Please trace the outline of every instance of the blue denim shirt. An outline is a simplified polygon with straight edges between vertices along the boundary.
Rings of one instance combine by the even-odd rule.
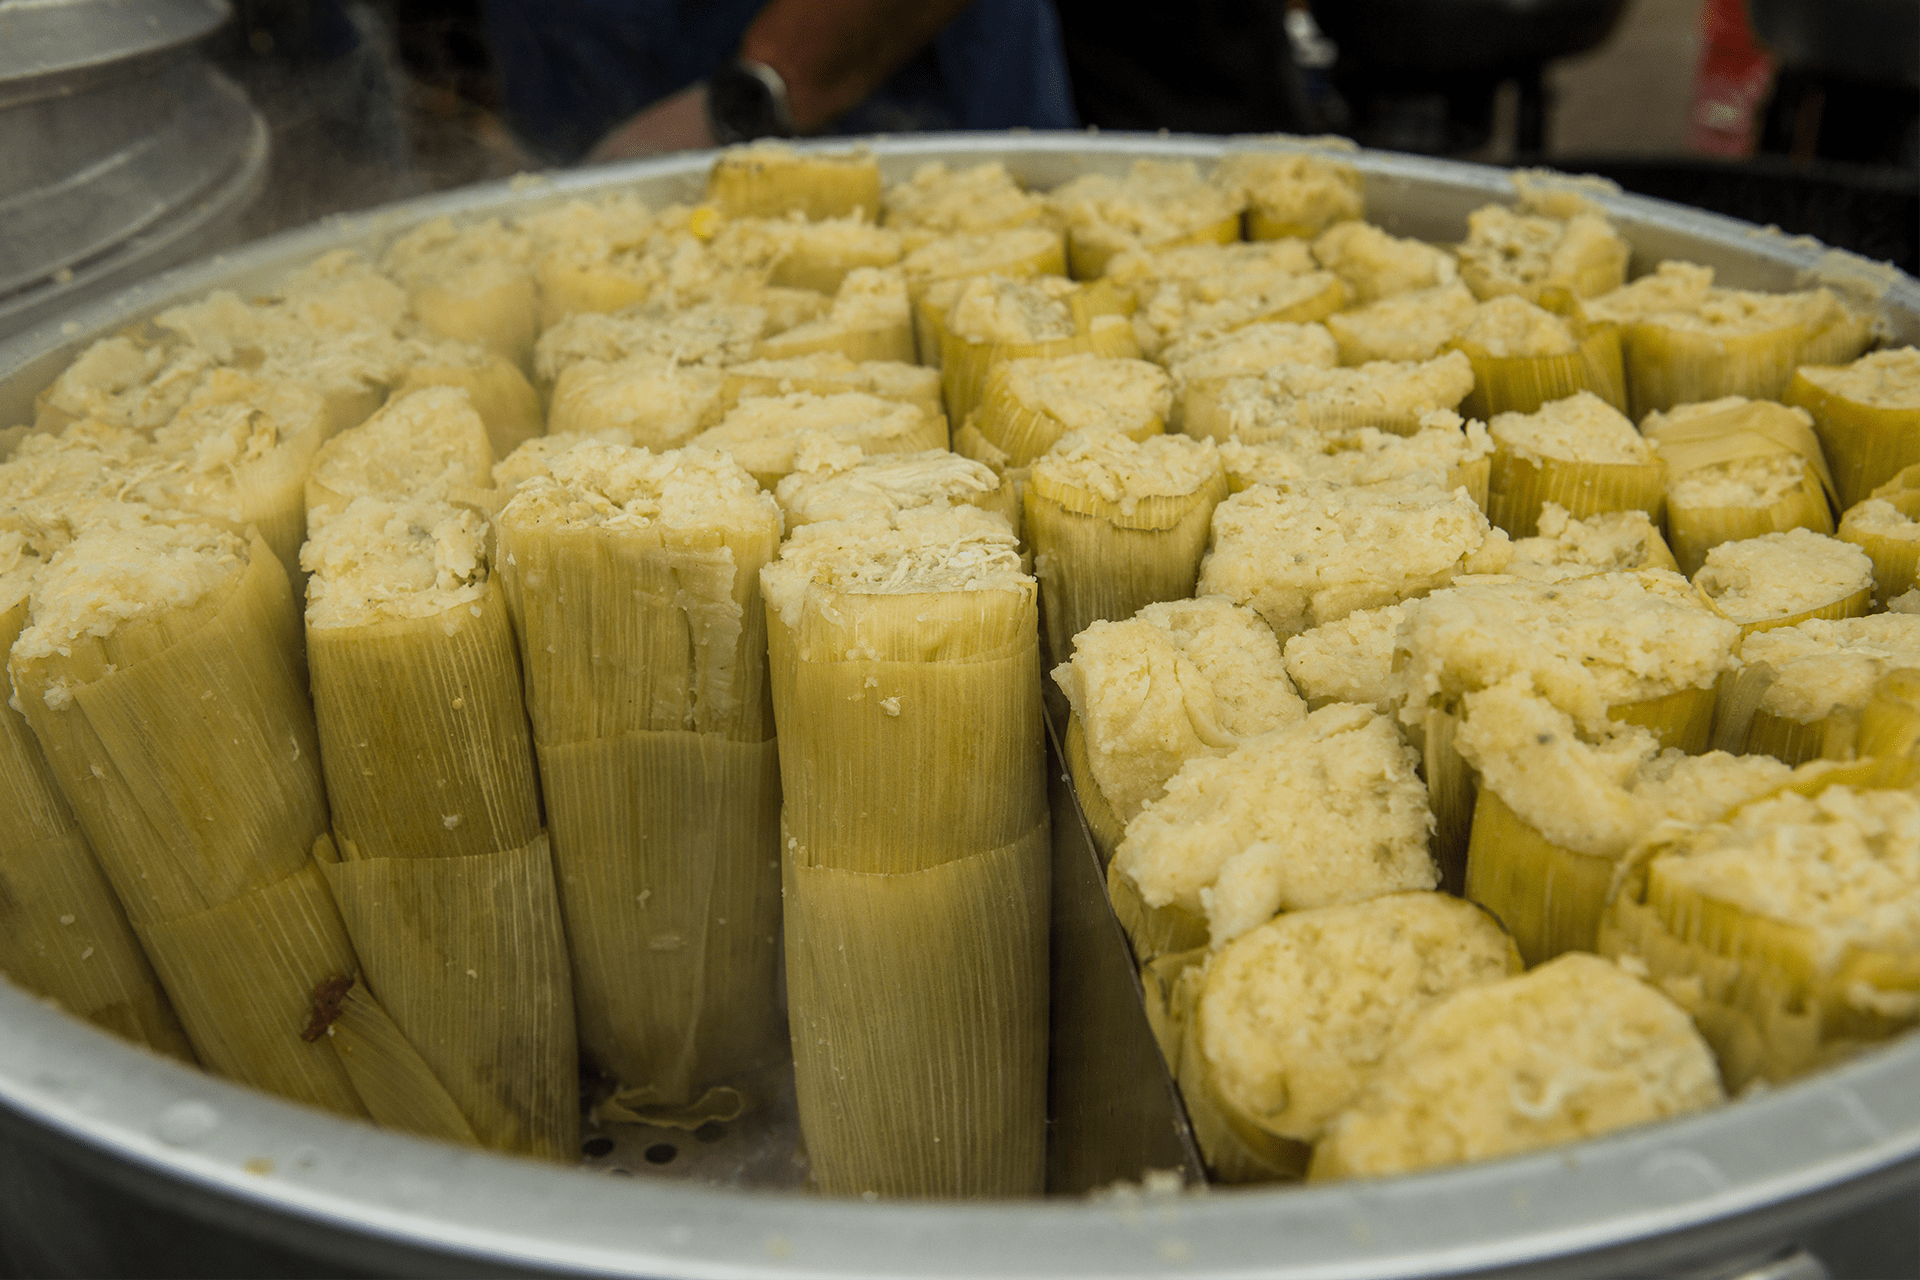
[[[765,0],[485,0],[485,16],[504,95],[507,118],[526,144],[551,163],[575,162],[608,130],[637,111],[700,80],[733,54]],[[1050,0],[975,0],[932,43],[870,96],[836,121],[830,132],[842,134],[1015,127],[1070,128],[1077,126],[1056,13]]]

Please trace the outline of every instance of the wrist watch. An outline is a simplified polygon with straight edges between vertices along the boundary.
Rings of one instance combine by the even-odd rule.
[[[791,110],[784,80],[770,65],[744,58],[736,58],[720,66],[707,80],[706,109],[707,123],[717,143],[728,145],[766,137],[793,137],[798,133]]]

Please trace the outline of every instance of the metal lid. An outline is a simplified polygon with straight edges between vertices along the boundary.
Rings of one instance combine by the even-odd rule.
[[[227,0],[0,0],[0,109],[65,91],[124,70],[129,61],[166,55],[207,36],[228,20],[231,10]]]

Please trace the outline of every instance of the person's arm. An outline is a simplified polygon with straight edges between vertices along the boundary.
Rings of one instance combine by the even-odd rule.
[[[785,82],[789,107],[799,134],[815,133],[862,100],[929,43],[971,0],[770,0],[746,31],[739,49],[740,57],[770,66]],[[704,84],[696,84],[646,109],[615,128],[591,150],[590,163],[716,144],[707,122]]]

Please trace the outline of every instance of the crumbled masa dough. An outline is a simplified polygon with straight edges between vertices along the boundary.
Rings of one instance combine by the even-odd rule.
[[[1210,179],[1217,187],[1236,192],[1259,214],[1308,228],[1323,228],[1338,221],[1360,219],[1364,208],[1362,181],[1355,167],[1304,152],[1283,153],[1243,151],[1227,154],[1216,165]]]
[[[576,313],[547,328],[535,344],[535,368],[539,379],[552,384],[569,365],[588,359],[611,363],[638,356],[663,357],[677,364],[725,365],[751,359],[756,345],[770,327],[765,307],[741,304],[711,304],[678,309],[643,303],[616,313]]]
[[[1590,321],[1612,321],[1623,324],[1651,316],[1695,312],[1704,303],[1712,286],[1712,268],[1679,262],[1666,261],[1659,264],[1656,271],[1584,303],[1583,308]]]
[[[1546,583],[1511,580],[1459,584],[1408,604],[1398,643],[1409,698],[1402,717],[1417,721],[1430,705],[1446,705],[1469,690],[1485,688],[1518,673],[1528,673],[1536,690],[1589,730],[1606,725],[1609,708],[1687,689],[1708,688],[1733,662],[1739,626],[1707,611],[1686,579],[1673,572],[1643,570]]]
[[[1903,513],[1891,503],[1882,499],[1868,499],[1849,509],[1843,517],[1840,526],[1842,537],[1850,533],[1858,535],[1909,542],[1920,541],[1920,523]]]
[[[1149,604],[1124,622],[1096,621],[1076,637],[1073,658],[1051,672],[1082,724],[1094,780],[1122,823],[1132,819],[1146,802],[1162,796],[1166,783],[1186,760],[1205,755],[1224,755],[1245,738],[1303,718],[1307,711],[1285,672],[1278,641],[1257,615],[1219,596]]]
[[[779,559],[762,569],[762,594],[788,627],[798,627],[808,594],[815,589],[856,594],[912,594],[975,591],[1033,591],[1033,579],[1022,570],[1017,541],[1001,518],[971,506],[903,510],[889,521],[829,521],[800,526],[782,546]]]
[[[1775,294],[1741,290],[1710,288],[1696,311],[1664,313],[1647,318],[1658,325],[1684,332],[1708,333],[1718,337],[1760,334],[1802,326],[1816,330],[1839,318],[1844,312],[1836,298],[1824,288],[1795,293]]]
[[[1825,972],[1853,947],[1908,954],[1920,947],[1920,797],[1903,790],[1864,790],[1836,784],[1811,797],[1788,791],[1748,805],[1726,820],[1703,829],[1678,848],[1655,858],[1651,870],[1668,882],[1759,916],[1795,924],[1816,938],[1815,961]]]
[[[1197,1005],[1200,1051],[1218,1092],[1233,1107],[1268,1131],[1305,1142],[1317,1139],[1326,1122],[1352,1099],[1367,1075],[1419,1014],[1452,991],[1505,978],[1518,967],[1506,934],[1488,914],[1462,900],[1440,893],[1402,893],[1353,904],[1283,914],[1240,937],[1209,961]]]
[[[308,626],[323,629],[368,625],[391,619],[432,617],[481,598],[486,589],[485,520],[477,513],[442,502],[358,497],[308,539],[301,553],[301,567],[308,573],[306,615]]]
[[[1576,286],[1583,271],[1609,268],[1613,282],[1621,280],[1632,248],[1600,215],[1584,211],[1567,218],[1517,213],[1503,205],[1488,205],[1468,215],[1469,236],[1458,248],[1462,269],[1482,297],[1513,292],[1538,285]]]
[[[1331,272],[1312,271],[1297,275],[1253,275],[1236,280],[1233,288],[1219,297],[1196,297],[1176,284],[1166,284],[1150,295],[1133,317],[1133,326],[1144,351],[1157,356],[1168,345],[1229,334],[1250,324],[1278,316],[1302,314],[1298,309],[1317,300],[1324,302],[1344,286]]]
[[[1394,487],[1342,490],[1316,485],[1285,493],[1258,485],[1227,499],[1215,511],[1211,544],[1202,564],[1197,592],[1221,594],[1254,608],[1283,639],[1336,620],[1356,610],[1393,604],[1445,586],[1457,574],[1499,572],[1509,548],[1504,535],[1496,538],[1483,513],[1463,492]]]
[[[1479,306],[1470,290],[1457,280],[1443,285],[1399,293],[1329,317],[1323,322],[1337,340],[1341,362],[1354,366],[1373,361],[1422,361],[1437,356]]]
[[[1667,494],[1669,504],[1682,509],[1737,507],[1770,507],[1802,488],[1807,474],[1807,461],[1798,455],[1785,453],[1715,464],[1690,471],[1669,483]]]
[[[1537,536],[1515,541],[1506,574],[1543,581],[1554,581],[1590,573],[1634,570],[1645,564],[1652,541],[1657,532],[1647,512],[1636,510],[1602,513],[1574,521],[1564,507],[1547,502],[1539,518]]]
[[[1816,721],[1843,707],[1864,707],[1875,682],[1887,672],[1904,667],[1920,667],[1920,614],[1891,612],[1859,618],[1834,620],[1816,619],[1747,636],[1741,647],[1741,661],[1748,666],[1766,663],[1775,674],[1759,705],[1763,711],[1803,723]]]
[[[1521,458],[1536,462],[1546,459],[1594,464],[1643,465],[1654,461],[1654,447],[1642,437],[1627,417],[1590,392],[1581,391],[1570,397],[1551,402],[1532,413],[1507,412],[1493,416],[1488,429],[1497,446],[1503,446]]]
[[[1339,364],[1339,349],[1327,327],[1321,323],[1261,322],[1220,334],[1209,334],[1178,341],[1161,350],[1158,357],[1172,378],[1177,395],[1194,383],[1237,376],[1257,375],[1276,365],[1299,364],[1330,368]]]
[[[35,659],[63,652],[82,635],[110,636],[125,623],[174,609],[191,607],[216,590],[230,589],[249,561],[248,543],[231,532],[194,524],[131,523],[125,526],[105,525],[87,528],[50,559],[33,598],[30,620],[11,650],[15,659]],[[72,696],[57,684],[47,690],[48,705],[58,711]]]
[[[1360,302],[1371,302],[1397,293],[1446,285],[1459,277],[1456,259],[1450,251],[1410,238],[1394,237],[1372,224],[1350,220],[1331,227],[1313,242],[1312,251],[1317,262],[1346,281]]]
[[[493,460],[485,426],[463,390],[430,386],[389,403],[360,426],[333,438],[316,457],[309,480],[347,498],[359,495],[443,495],[453,488],[486,486]]]
[[[1426,1011],[1368,1079],[1355,1102],[1332,1121],[1309,1169],[1313,1179],[1390,1174],[1535,1150],[1711,1106],[1723,1099],[1717,1064],[1687,1014],[1666,997],[1606,959],[1570,952],[1515,978],[1460,990]]]
[[[1170,286],[1184,299],[1196,303],[1213,302],[1270,287],[1275,283],[1316,272],[1316,263],[1305,241],[1290,239],[1194,245],[1159,251],[1129,250],[1115,255],[1107,265],[1102,277],[1144,302]]]
[[[1404,694],[1393,667],[1396,639],[1404,614],[1404,606],[1396,604],[1376,608],[1357,610],[1336,621],[1326,623],[1287,639],[1284,652],[1286,670],[1305,699],[1317,702],[1346,702],[1369,705],[1383,714],[1391,713]]]
[[[939,239],[912,251],[899,264],[907,279],[921,283],[989,274],[1030,271],[1033,263],[1051,250],[1058,250],[1060,233],[1036,226],[997,230]]]
[[[775,494],[792,527],[823,520],[886,518],[909,508],[963,503],[997,489],[1001,480],[989,467],[942,449],[867,458],[857,446],[838,444],[817,435],[809,439],[796,457],[796,469],[779,482]]]
[[[1202,179],[1192,161],[1135,160],[1124,179],[1090,173],[1062,185],[1044,198],[1076,235],[1115,248],[1137,245],[1152,246],[1189,235],[1237,215],[1244,203],[1236,194],[1223,191]]]
[[[1870,352],[1848,365],[1831,367],[1805,366],[1799,374],[1824,392],[1854,404],[1888,410],[1920,410],[1920,350],[1908,347]]]
[[[745,399],[716,425],[687,441],[690,447],[725,450],[756,475],[785,475],[793,470],[796,457],[810,433],[825,433],[871,453],[914,452],[929,446],[945,425],[931,423],[920,408],[852,391],[825,396],[802,392],[782,396]]]
[[[1455,336],[1494,358],[1535,357],[1569,354],[1577,350],[1578,345],[1571,331],[1559,317],[1515,295],[1504,295],[1477,305]]]
[[[1457,749],[1516,815],[1553,844],[1588,856],[1618,858],[1661,821],[1703,822],[1716,819],[1737,805],[1782,783],[1792,769],[1767,755],[1737,756],[1719,751],[1695,757],[1674,749],[1662,751],[1653,732],[1637,726],[1611,725],[1595,734],[1582,735],[1571,716],[1536,694],[1523,673],[1463,697],[1463,718],[1455,740]]]
[[[1873,586],[1872,560],[1858,546],[1803,528],[1721,543],[1710,550],[1693,580],[1732,619],[1744,623],[1787,617],[1842,600]]]
[[[667,528],[758,527],[771,521],[777,529],[780,518],[777,504],[729,454],[693,446],[659,453],[596,440],[585,440],[547,458],[545,473],[526,478],[501,514],[500,523],[545,522],[616,528],[662,526]]]
[[[1061,277],[1043,277],[1027,280],[987,275],[966,278],[949,309],[945,320],[947,332],[971,343],[1022,344],[1064,339],[1075,335],[1074,320],[1065,299],[1078,287]]]
[[[1244,440],[1259,440],[1296,426],[1350,427],[1415,423],[1421,414],[1432,409],[1454,410],[1473,386],[1471,363],[1462,353],[1451,352],[1426,362],[1374,362],[1352,369],[1285,364],[1268,370],[1263,376],[1229,379],[1219,395],[1233,434]]]
[[[909,179],[884,189],[882,200],[882,221],[887,227],[950,234],[986,232],[1033,222],[1044,216],[1045,206],[1041,196],[1024,191],[1000,162],[988,162],[953,170],[940,161],[920,165]]]
[[[1134,881],[1149,907],[1174,903],[1207,916],[1216,948],[1281,912],[1355,902],[1397,891],[1434,888],[1438,875],[1426,847],[1432,819],[1414,751],[1403,743],[1390,721],[1365,707],[1337,704],[1242,742],[1227,756],[1189,759],[1166,785],[1166,792],[1131,821],[1114,857],[1119,872]]]
[[[575,434],[620,430],[627,438],[625,442],[657,449],[679,447],[712,423],[722,405],[725,374],[717,368],[679,364],[659,356],[641,356],[610,363],[590,359],[571,364],[561,373],[551,396],[547,425],[550,433]]]
[[[1344,486],[1407,485],[1451,489],[1458,470],[1490,455],[1493,446],[1483,423],[1463,420],[1449,410],[1433,410],[1421,417],[1421,429],[1408,436],[1366,427],[1344,430],[1297,429],[1253,444],[1230,439],[1219,446],[1233,488],[1237,491],[1260,483],[1283,489],[1305,480]]]
[[[1164,422],[1172,406],[1171,380],[1165,370],[1149,361],[1080,354],[1055,358],[1023,358],[1004,363],[998,372],[1011,396],[1022,405],[1061,421],[1069,431],[1120,433],[1129,434],[1147,429],[1153,422]]]
[[[1114,431],[1072,432],[1064,435],[1051,450],[1034,463],[1031,481],[1043,480],[1093,495],[1130,516],[1139,500],[1161,497],[1184,497],[1195,494],[1224,476],[1215,442],[1178,435],[1155,435],[1139,442]]]

